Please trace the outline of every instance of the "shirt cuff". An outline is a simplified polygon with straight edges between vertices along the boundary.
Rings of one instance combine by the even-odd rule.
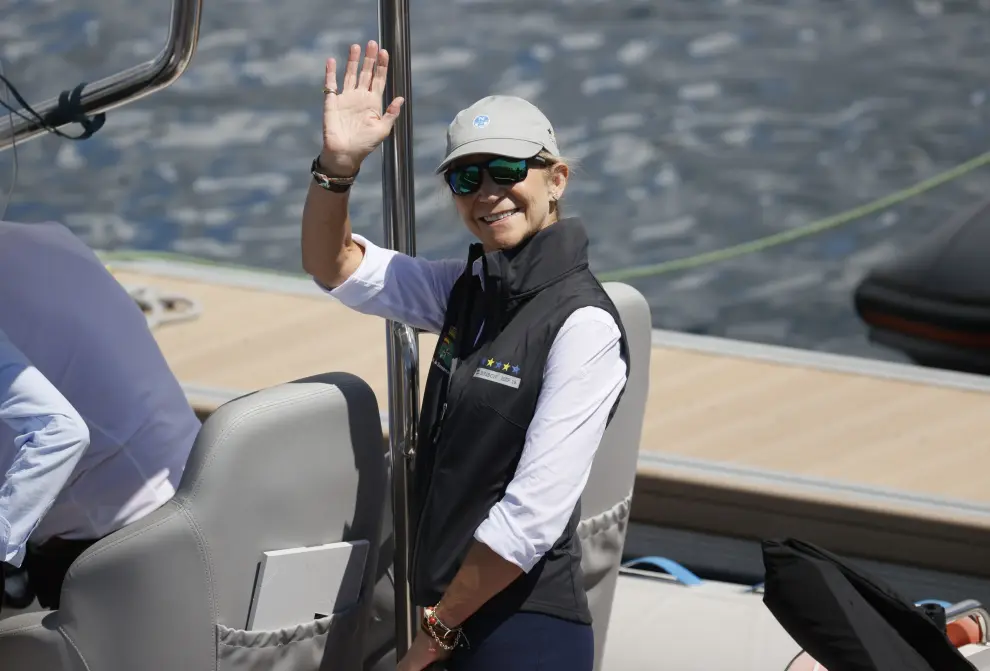
[[[10,526],[6,519],[0,516],[0,554],[3,561],[15,567],[20,567],[23,561],[26,549],[24,545],[16,546],[12,547],[8,545],[11,532]]]
[[[534,545],[516,525],[500,504],[496,504],[490,511],[488,516],[477,529],[474,536],[475,540],[485,544],[493,551],[507,561],[517,566],[527,573],[541,560],[542,554],[538,553]]]
[[[317,285],[346,306],[353,308],[359,306],[374,297],[384,286],[386,273],[389,262],[396,252],[376,245],[357,233],[352,234],[352,240],[363,248],[364,254],[361,262],[357,268],[345,281],[335,288],[331,288],[314,279]]]

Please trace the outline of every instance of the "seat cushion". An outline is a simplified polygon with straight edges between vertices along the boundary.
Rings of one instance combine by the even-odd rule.
[[[39,611],[15,616],[0,621],[0,664],[6,669],[39,669],[65,671],[84,671],[84,667],[72,646],[57,628],[57,612]]]

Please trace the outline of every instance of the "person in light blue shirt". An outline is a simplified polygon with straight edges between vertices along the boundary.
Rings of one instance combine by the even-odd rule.
[[[0,329],[0,419],[16,436],[12,444],[0,444],[0,467],[4,474],[0,484],[0,561],[9,566],[20,567],[25,555],[27,541],[62,490],[90,443],[89,431],[84,420],[53,384],[39,371],[9,339],[4,331]],[[0,595],[2,591],[4,567],[0,567]]]
[[[28,401],[24,385],[37,390],[44,380],[57,390],[61,410],[37,410],[58,419],[14,429],[0,420],[0,477],[10,472],[10,501],[0,489],[0,515],[15,527],[9,539],[0,538],[0,553],[6,545],[24,553],[20,568],[8,573],[6,605],[15,608],[36,597],[41,608],[58,609],[65,576],[76,558],[100,540],[155,511],[174,496],[201,424],[155,339],[141,308],[89,247],[64,226],[56,222],[21,223],[0,220],[0,328],[22,356],[6,376],[17,383],[13,394],[18,406],[39,403],[33,396]],[[62,442],[34,450],[13,468],[24,446],[24,432],[34,427],[60,428],[71,406],[72,425],[88,430],[88,442],[70,460]],[[23,409],[14,411],[15,422],[23,423]],[[34,470],[20,471],[27,464]]]

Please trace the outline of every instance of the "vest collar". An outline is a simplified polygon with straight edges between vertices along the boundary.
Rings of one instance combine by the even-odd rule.
[[[479,293],[472,298],[467,296],[458,316],[458,330],[464,330],[479,315],[484,324],[483,338],[488,338],[497,333],[525,299],[572,274],[588,267],[588,238],[580,218],[573,217],[560,220],[533,235],[512,249],[485,253],[480,242],[470,245],[467,268],[469,273],[478,276],[481,302],[475,303]],[[467,349],[467,340],[461,345]]]
[[[486,293],[490,287],[498,287],[497,292],[502,301],[509,302],[525,298],[577,271],[588,268],[588,238],[582,223],[577,216],[560,220],[533,235],[512,249],[488,253],[480,260],[483,267],[482,275]]]

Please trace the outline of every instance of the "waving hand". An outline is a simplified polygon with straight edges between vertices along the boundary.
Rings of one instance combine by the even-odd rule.
[[[389,55],[373,41],[368,41],[360,68],[361,50],[359,45],[351,44],[342,85],[337,87],[336,61],[332,57],[327,60],[324,90],[323,133],[323,146],[320,163],[328,173],[337,176],[349,176],[356,173],[361,163],[390,134],[404,100],[397,96],[381,114],[388,67]]]

